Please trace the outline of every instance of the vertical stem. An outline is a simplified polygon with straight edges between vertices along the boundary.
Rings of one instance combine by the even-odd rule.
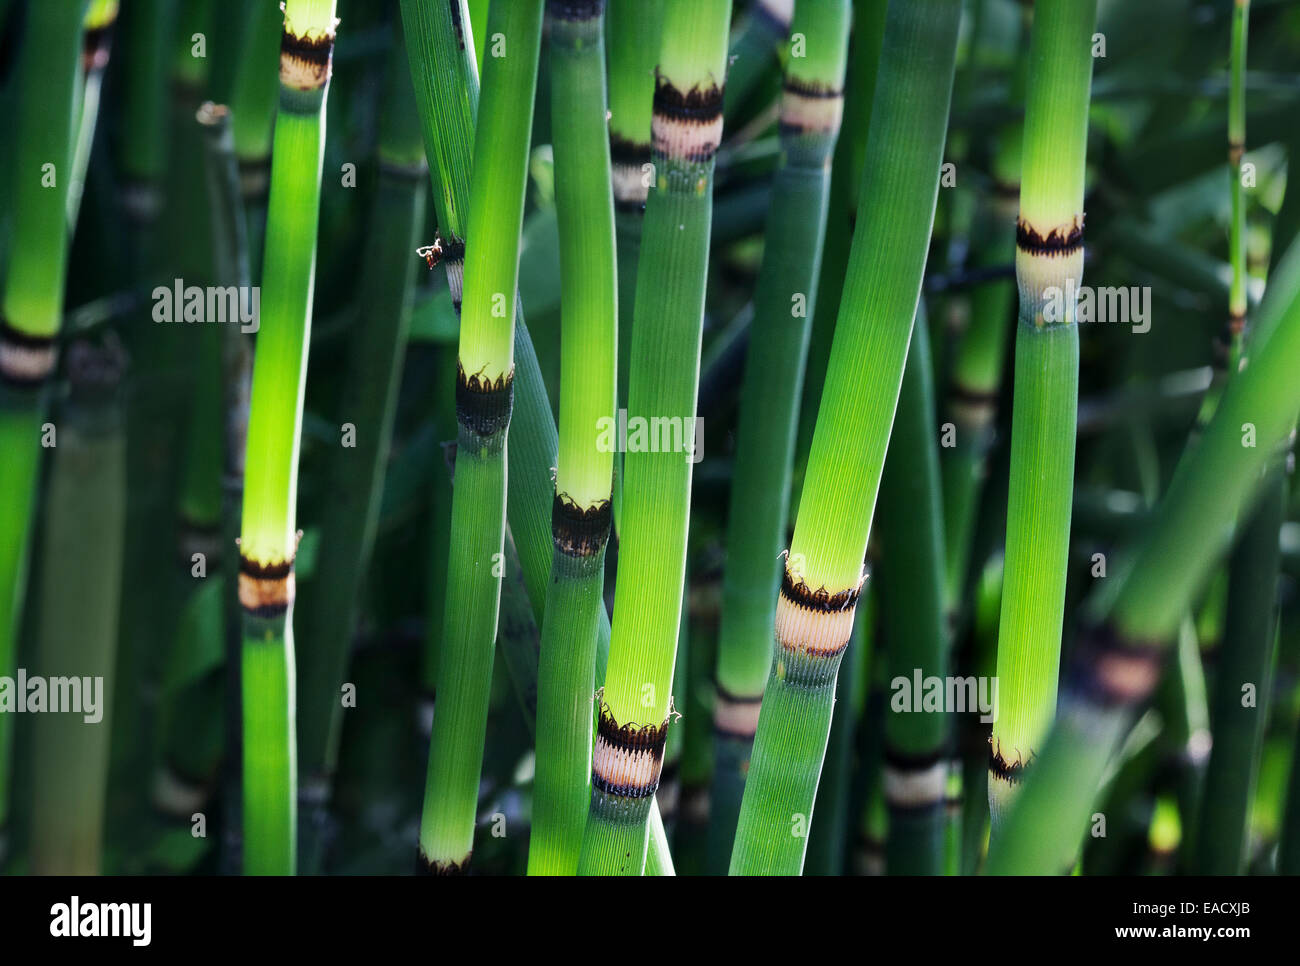
[[[335,25],[335,0],[287,0],[281,45],[279,114],[275,129],[261,301],[261,323],[253,377],[240,548],[239,598],[243,609],[242,683],[244,739],[244,870],[251,874],[292,874],[296,868],[296,767],[294,641],[292,624],[295,584],[297,471],[312,306],[324,136],[324,113],[331,71]]]
[[[1001,703],[993,731],[988,782],[994,837],[1026,766],[1033,760],[1055,713],[1072,504],[1079,346],[1074,303],[1083,270],[1083,194],[1092,63],[1091,44],[1096,15],[1096,0],[1044,0],[1036,5],[1031,36],[1016,263],[1020,305],[1017,331],[1006,554],[997,667]]]

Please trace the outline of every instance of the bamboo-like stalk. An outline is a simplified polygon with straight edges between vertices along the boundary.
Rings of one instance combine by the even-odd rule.
[[[83,23],[89,0],[66,4],[35,4],[27,13],[19,73],[23,90],[15,123],[15,152],[9,198],[12,209],[12,233],[0,307],[0,453],[0,567],[0,675],[12,676],[16,666],[18,641],[26,593],[31,522],[34,510],[47,384],[56,366],[56,340],[62,321],[68,242],[67,206],[72,173],[72,133],[78,105]],[[0,714],[0,854],[4,848],[11,793],[12,715]]]
[[[818,288],[819,296],[811,327],[800,410],[795,469],[796,486],[801,486],[816,420],[841,298],[857,211],[858,195],[882,46],[887,0],[855,0],[842,130],[833,155],[827,223]]]
[[[1208,875],[1240,875],[1246,860],[1250,813],[1270,701],[1274,645],[1277,631],[1277,572],[1280,553],[1278,535],[1285,513],[1287,491],[1286,448],[1272,462],[1252,516],[1245,520],[1229,560],[1229,582],[1224,635],[1213,688],[1212,721],[1213,740],[1197,814],[1192,872]]]
[[[609,135],[615,211],[619,309],[618,408],[626,408],[635,291],[646,200],[650,184],[651,138],[655,71],[661,31],[664,0],[609,0],[607,18],[608,50]],[[614,529],[617,533],[621,525],[622,485],[622,453],[615,453]]]
[[[762,266],[754,298],[756,307],[742,385],[727,535],[727,565],[724,573],[714,709],[714,770],[709,833],[711,866],[722,875],[729,861],[760,705],[771,660],[771,636],[786,532],[793,457],[810,324],[817,307],[817,283],[826,224],[831,162],[841,122],[851,9],[848,0],[799,4],[790,29],[802,37],[802,56],[789,59],[785,76],[780,125],[782,159],[774,176]]]
[[[467,235],[474,243],[466,246],[456,402],[459,430],[453,494],[444,637],[438,676],[438,708],[434,720],[420,836],[421,859],[432,873],[464,871],[471,856],[501,584],[506,506],[506,436],[513,400],[513,343],[518,255],[542,20],[542,0],[491,6],[487,30],[505,44],[505,56],[488,58],[485,68],[482,111],[475,135]]]
[[[231,113],[220,105],[206,104],[197,115],[205,133],[205,163],[213,229],[213,283],[242,289],[250,284],[248,235],[233,137]],[[227,326],[222,335],[223,462],[222,481],[221,543],[227,549],[236,545],[240,527],[253,360],[252,339],[237,326]],[[242,645],[241,611],[237,593],[240,561],[237,554],[226,552],[221,557],[224,591],[222,595],[225,712],[223,719],[225,749],[242,748],[240,656]],[[230,752],[223,756],[222,803],[226,816],[220,866],[226,874],[236,874],[241,865],[240,852],[242,803],[241,756]]]
[[[560,431],[552,528],[555,550],[542,629],[539,664],[535,786],[528,874],[573,875],[577,870],[589,800],[596,646],[603,601],[604,559],[612,512],[613,448],[598,446],[600,423],[615,418],[616,396],[618,285],[604,70],[604,0],[549,0],[551,96],[562,293]]]
[[[1269,465],[1255,511],[1243,523],[1229,560],[1229,578],[1221,657],[1216,671],[1212,711],[1213,741],[1196,818],[1192,868],[1200,874],[1239,874],[1245,864],[1249,814],[1267,718],[1277,626],[1276,597],[1280,553],[1278,533],[1286,515],[1289,447],[1284,447]],[[1240,168],[1245,140],[1245,101],[1244,78],[1249,0],[1237,0],[1233,17],[1228,131],[1231,199],[1229,324],[1215,361],[1225,366],[1224,377],[1230,379],[1247,364],[1246,302],[1245,199]]]
[[[263,262],[266,208],[270,179],[273,130],[279,95],[275,65],[278,58],[283,17],[276,3],[257,0],[247,5],[242,31],[243,51],[230,100],[234,144],[238,165],[241,191],[247,216],[249,257],[254,279],[259,278]]]
[[[340,445],[333,451],[329,471],[332,498],[321,525],[323,553],[312,583],[305,588],[302,624],[313,647],[298,658],[299,714],[300,807],[322,809],[327,802],[336,765],[343,717],[339,690],[345,679],[364,578],[371,560],[402,371],[417,262],[412,256],[424,224],[427,172],[412,85],[400,38],[391,68],[378,145],[378,182],[360,298],[367,308],[365,324],[355,330],[340,418],[350,429],[352,445]]]
[[[645,868],[649,812],[659,780],[664,746],[673,713],[671,690],[685,572],[701,338],[711,219],[713,161],[721,136],[730,0],[667,0],[656,76],[652,136],[656,183],[647,200],[634,318],[628,418],[658,418],[681,427],[680,445],[659,446],[660,452],[626,452],[619,567],[610,650],[593,755],[592,795],[578,871],[584,874],[641,874]]]
[[[853,785],[855,778],[855,754],[865,702],[868,679],[872,674],[877,640],[875,595],[871,586],[867,585],[856,609],[852,641],[837,676],[835,704],[827,746],[826,761],[818,786],[814,809],[817,819],[810,831],[804,871],[807,875],[845,875],[851,844]]]
[[[731,863],[732,874],[798,874],[802,868],[811,814],[829,731],[837,671],[851,633],[854,612],[864,578],[863,563],[919,296],[933,219],[955,59],[960,7],[958,0],[889,5],[861,188],[859,216],[794,533],[777,602],[772,666],[764,695]]]
[[[297,467],[314,285],[317,219],[320,195],[325,105],[331,71],[335,25],[335,0],[287,0],[281,48],[279,112],[275,128],[258,345],[254,367],[241,532],[239,596],[243,611],[242,691],[243,695],[244,871],[253,874],[292,874],[296,868],[296,770],[294,644],[292,621],[295,587]]]
[[[1300,363],[1300,246],[1292,244],[1257,311],[1253,362],[1229,382],[1219,406],[1196,447],[1184,459],[1142,540],[1127,557],[1122,573],[1109,578],[1108,594],[1089,609],[1093,619],[1077,642],[1062,692],[1062,706],[1055,726],[1006,819],[1002,834],[990,847],[988,872],[1001,874],[1053,874],[1068,868],[1088,822],[1092,802],[1109,759],[1127,730],[1134,711],[1155,687],[1169,643],[1193,598],[1219,560],[1231,536],[1234,522],[1256,495],[1266,463],[1290,437],[1300,405],[1300,383],[1289,376]]]
[[[470,202],[468,177],[478,96],[477,74],[471,49],[462,32],[467,21],[463,0],[456,5],[431,4],[417,0],[402,0],[402,16],[433,187],[432,196],[443,241],[443,262],[455,307],[460,310],[464,248],[456,242],[463,237]],[[551,469],[557,464],[558,439],[551,406],[521,310],[517,305],[514,337],[516,406],[512,412],[508,440],[514,470],[508,478],[508,518],[536,621],[542,625],[554,548],[551,525],[554,497]],[[674,874],[661,822],[652,806],[652,846],[647,864],[647,874]],[[598,613],[595,679],[599,682],[605,677],[610,631],[609,620],[603,608]]]
[[[1091,42],[1096,16],[1096,0],[1045,0],[1035,5],[1030,43],[1016,263],[1020,305],[1017,329],[1005,570],[998,650],[999,711],[993,728],[988,784],[993,835],[998,836],[1002,818],[1027,765],[1034,759],[1055,713],[1072,504],[1079,347],[1073,293],[1081,283],[1083,264],[1083,196],[1092,64]]]
[[[971,296],[971,324],[954,350],[946,403],[946,420],[952,423],[955,433],[954,446],[942,450],[945,546],[945,589],[948,607],[955,612],[967,588],[976,518],[983,492],[989,452],[994,442],[998,397],[1003,381],[1007,337],[1013,315],[1014,285],[1010,280],[998,280],[978,287]],[[992,161],[993,193],[984,216],[985,232],[971,261],[976,269],[1014,263],[1016,247],[1015,221],[1020,190],[1020,158],[1024,133],[1023,119],[1017,117],[999,129]],[[1012,109],[1023,107],[1028,63],[1027,50],[1017,57],[1010,98]],[[1032,6],[1022,7],[1022,34],[1028,34],[1032,20]]]
[[[118,0],[92,0],[85,17],[82,50],[82,71],[83,77],[77,129],[74,145],[72,177],[67,200],[67,215],[70,227],[75,227],[98,120],[101,92],[112,44],[112,40],[120,5]]]
[[[756,0],[740,18],[729,42],[728,54],[729,68],[724,108],[725,117],[730,120],[761,81],[771,70],[779,46],[793,29],[791,24],[795,6],[794,0]]]
[[[34,738],[32,788],[31,871],[43,875],[98,875],[102,870],[104,811],[108,774],[116,647],[122,575],[122,549],[125,518],[125,445],[118,392],[126,361],[119,342],[110,334],[102,346],[80,341],[69,348],[67,366],[71,393],[63,411],[50,470],[47,522],[43,534],[38,673],[75,705],[37,716]],[[75,605],[70,605],[69,592],[75,586]]]
[[[884,790],[889,815],[885,867],[889,874],[943,874],[945,801],[948,784],[948,746],[953,721],[952,708],[928,708],[913,682],[935,678],[946,680],[949,662],[943,588],[943,531],[929,328],[921,301],[905,367],[879,499],[881,513],[879,583],[890,697],[885,723]],[[909,683],[909,699],[900,707],[894,685],[901,679]]]

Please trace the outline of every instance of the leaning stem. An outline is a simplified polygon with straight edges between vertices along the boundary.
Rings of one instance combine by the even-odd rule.
[[[577,870],[589,799],[595,665],[600,614],[603,610],[604,551],[610,528],[613,461],[612,448],[598,446],[597,427],[615,417],[618,294],[614,217],[604,79],[603,0],[581,3],[562,0],[549,4],[554,152],[562,292],[561,373],[559,444],[552,525],[554,553],[542,630],[539,660],[535,792],[528,865],[529,874],[573,874]]]
[[[1073,492],[1079,341],[1074,302],[1083,269],[1083,194],[1092,63],[1091,40],[1096,17],[1096,0],[1045,0],[1035,6],[1030,42],[1020,211],[1016,231],[1016,262],[1020,304],[1017,331],[1005,574],[997,662],[1001,704],[993,730],[988,783],[993,834],[997,836],[1007,806],[1050,725],[1055,711]]]
[[[724,574],[713,714],[715,762],[709,832],[711,863],[720,874],[728,863],[762,697],[771,658],[771,631],[775,618],[775,594],[780,584],[795,440],[811,319],[817,309],[817,289],[831,178],[831,161],[840,129],[851,9],[848,0],[799,6],[791,30],[804,38],[803,57],[791,58],[785,77],[780,129],[782,160],[774,176],[762,266],[754,300],[756,306],[741,392],[735,462],[727,532],[728,563]]]
[[[849,638],[863,579],[863,564],[919,297],[934,213],[956,51],[960,0],[930,0],[889,6],[864,167],[858,220],[794,533],[776,606],[774,647],[731,862],[732,874],[799,874],[803,865],[806,837],[829,732],[836,677]]]
[[[593,787],[579,870],[585,874],[641,874],[645,866],[648,812],[657,788],[672,710],[671,688],[683,591],[695,433],[695,415],[711,216],[713,159],[720,141],[730,0],[666,0],[654,100],[652,140],[657,181],[647,200],[632,341],[628,418],[667,418],[681,426],[680,446],[661,447],[670,452],[627,452],[619,566],[610,651],[593,758]]]

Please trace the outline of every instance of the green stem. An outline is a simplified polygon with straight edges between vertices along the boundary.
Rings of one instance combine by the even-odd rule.
[[[793,457],[810,324],[818,302],[817,286],[831,175],[830,165],[840,127],[850,19],[849,0],[799,6],[791,30],[804,38],[803,56],[791,59],[786,73],[780,127],[782,158],[774,177],[762,267],[754,299],[756,305],[742,385],[727,535],[727,565],[724,574],[714,713],[716,767],[710,819],[710,853],[721,860],[715,871],[724,873],[738,817],[743,786],[771,656],[771,640],[786,532]]]
[[[647,201],[634,321],[628,419],[653,419],[678,430],[676,437],[645,446],[627,444],[619,568],[610,651],[593,757],[593,786],[579,869],[582,874],[641,874],[645,866],[649,811],[657,788],[672,710],[671,687],[683,593],[693,460],[697,458],[695,416],[711,218],[713,161],[720,140],[730,0],[666,0],[651,131],[657,182]],[[619,445],[610,432],[601,445]]]
[[[279,114],[275,128],[258,344],[253,376],[240,547],[239,597],[243,608],[242,680],[244,740],[244,871],[251,874],[292,874],[296,868],[296,765],[293,609],[295,593],[294,563],[297,547],[296,508],[298,459],[315,275],[316,240],[325,129],[324,118],[334,44],[335,0],[287,0],[281,49]]]
[[[917,308],[934,213],[955,59],[960,0],[891,4],[887,14],[855,235],[794,533],[777,602],[773,659],[761,709],[731,863],[732,874],[798,874],[802,869],[811,814],[828,737],[837,671],[851,634],[854,612],[863,581],[863,563]]]

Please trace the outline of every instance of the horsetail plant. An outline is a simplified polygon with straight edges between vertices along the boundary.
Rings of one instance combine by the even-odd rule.
[[[711,218],[713,161],[721,138],[730,0],[666,0],[653,106],[652,139],[656,184],[647,198],[632,336],[628,416],[681,422],[680,446],[660,447],[671,452],[626,452],[619,564],[609,661],[601,698],[593,758],[592,791],[579,868],[580,873],[642,875],[646,862],[649,812],[659,780],[667,734],[673,715],[671,689],[683,595],[693,460],[698,458],[695,415]]]
[[[246,5],[242,39],[244,54],[237,69],[231,96],[232,132],[239,173],[241,194],[246,212],[250,264],[256,274],[260,274],[270,173],[273,130],[278,98],[275,65],[279,50],[283,16],[274,2],[264,3],[259,1]]]
[[[889,6],[863,174],[858,221],[799,510],[777,602],[772,664],[762,703],[731,862],[731,874],[798,874],[802,868],[811,814],[829,732],[837,672],[851,634],[856,606],[864,579],[863,564],[920,291],[935,206],[954,67],[960,0],[928,0]],[[942,761],[900,777],[909,795],[927,795],[936,783],[942,795],[945,770]]]
[[[16,145],[9,199],[13,215],[0,312],[0,452],[0,493],[4,507],[0,514],[0,675],[13,675],[26,592],[31,522],[34,512],[46,389],[57,362],[56,340],[62,324],[69,237],[67,208],[74,167],[72,135],[78,108],[84,18],[90,0],[71,3],[39,3],[28,9],[18,77],[23,89],[16,120]],[[0,714],[0,851],[2,855],[9,812],[13,715]]]
[[[1265,467],[1291,435],[1300,406],[1300,383],[1289,376],[1300,363],[1300,245],[1292,243],[1257,311],[1252,364],[1229,381],[1214,416],[1172,480],[1150,524],[1106,590],[1087,605],[1088,621],[1076,643],[1064,679],[1060,713],[1049,737],[1004,820],[1003,832],[990,845],[987,871],[991,874],[1058,874],[1069,869],[1088,822],[1092,802],[1108,764],[1140,707],[1158,682],[1166,653],[1190,603],[1218,562],[1232,534],[1235,522],[1257,494]]]
[[[655,72],[662,21],[664,0],[609,0],[607,18],[609,49],[608,83],[611,172],[614,196],[619,292],[618,406],[626,406],[636,281],[647,192],[653,180],[651,162],[651,134]],[[614,511],[616,531],[621,523],[622,453],[616,454]]]
[[[296,868],[297,835],[294,638],[292,626],[298,537],[295,522],[299,447],[314,285],[317,217],[320,197],[325,106],[331,71],[335,31],[335,0],[287,0],[281,45],[279,113],[275,127],[261,304],[261,325],[253,375],[240,546],[239,600],[243,608],[243,646],[242,650],[244,871],[253,874],[292,874]]]
[[[467,21],[463,6],[403,0],[402,10],[405,36],[420,112],[441,239],[439,247],[454,306],[459,310],[462,290],[465,227],[469,205],[468,174],[478,96],[477,73],[464,31]],[[550,473],[557,463],[558,439],[549,399],[521,309],[517,305],[515,331],[515,388],[518,404],[512,412],[508,442],[515,471],[508,478],[508,520],[537,624],[544,624],[545,604],[555,550],[551,527],[555,492]],[[647,860],[647,874],[674,874],[662,823],[655,805],[651,809],[651,846]],[[610,625],[604,608],[598,610],[595,679],[603,682],[608,656]]]
[[[428,872],[443,874],[465,871],[471,855],[503,570],[506,487],[506,438],[513,401],[513,341],[518,255],[542,23],[542,0],[524,0],[512,4],[492,3],[487,29],[505,45],[504,56],[489,58],[485,68],[482,112],[475,132],[473,169],[465,255],[456,403],[459,430],[453,494],[445,628],[438,674],[438,707],[434,719],[420,835],[420,856]]]
[[[714,768],[710,816],[711,864],[721,873],[728,863],[764,687],[771,661],[771,631],[775,618],[775,595],[780,583],[795,438],[811,317],[816,309],[818,276],[826,224],[831,160],[840,128],[851,9],[848,0],[798,4],[790,30],[802,38],[801,56],[788,59],[779,128],[783,151],[774,177],[764,251],[742,389],[727,538],[728,562],[724,573],[714,701]]]
[[[1012,280],[994,280],[978,287],[971,295],[971,323],[953,352],[945,414],[954,431],[953,446],[942,451],[945,545],[945,588],[949,609],[954,609],[967,590],[975,525],[981,499],[989,454],[995,441],[997,405],[1003,382],[1007,343],[1016,289]],[[1020,192],[1020,158],[1024,133],[1023,119],[1018,116],[998,130],[991,165],[992,193],[983,222],[983,232],[972,259],[975,269],[1014,264],[1016,248],[1015,226]],[[1010,99],[1013,108],[1023,108],[1028,56],[1017,54]],[[1032,6],[1022,7],[1022,34],[1028,34],[1032,18]]]
[[[98,120],[101,93],[112,44],[112,38],[119,10],[119,0],[93,0],[85,17],[82,51],[82,89],[73,158],[72,182],[68,191],[67,212],[70,227],[75,227]]]
[[[1030,42],[1016,262],[1020,305],[1017,329],[1005,570],[997,660],[1000,704],[990,747],[988,788],[993,835],[997,835],[1008,803],[1046,733],[1055,712],[1072,505],[1079,353],[1079,339],[1073,296],[1081,282],[1083,263],[1083,198],[1092,62],[1091,44],[1096,15],[1096,0],[1043,0],[1035,6]]]
[[[321,811],[327,803],[337,762],[342,720],[340,689],[345,680],[364,576],[371,560],[402,371],[417,262],[410,257],[423,230],[427,173],[410,75],[400,43],[392,66],[379,137],[377,193],[363,277],[362,300],[367,309],[365,325],[356,327],[342,409],[344,442],[332,451],[330,473],[333,495],[320,529],[330,551],[321,557],[313,582],[304,589],[304,624],[313,650],[299,657],[299,753],[304,778],[299,787],[300,805]]]
[[[614,447],[599,446],[599,426],[615,417],[616,397],[618,286],[604,71],[604,0],[548,0],[556,199],[561,257],[561,352],[560,431],[552,525],[554,556],[542,626],[539,663],[535,786],[528,873],[572,875],[577,869],[589,802],[596,647],[603,592],[605,548],[610,530]]]
[[[32,788],[31,868],[38,875],[99,875],[102,863],[118,621],[122,576],[122,548],[125,519],[125,447],[118,391],[127,360],[115,333],[109,332],[98,346],[87,339],[74,342],[68,353],[69,396],[61,410],[58,443],[52,455],[48,500],[49,513],[43,536],[38,667],[46,679],[69,681],[79,692],[81,713],[39,714],[34,736]],[[77,586],[77,606],[68,606],[68,586]]]
[[[1272,453],[1254,512],[1244,519],[1229,559],[1223,638],[1213,691],[1213,742],[1206,767],[1193,844],[1193,870],[1202,875],[1240,874],[1245,863],[1250,811],[1267,716],[1277,624],[1276,608],[1279,557],[1279,531],[1286,518],[1290,439]],[[1228,380],[1248,364],[1249,335],[1247,331],[1245,205],[1242,166],[1245,138],[1245,98],[1244,79],[1249,0],[1237,0],[1233,14],[1228,137],[1231,197],[1229,323],[1215,358]]]
[[[942,874],[944,854],[944,810],[948,779],[946,759],[953,717],[948,708],[926,708],[915,686],[908,702],[899,703],[900,693],[891,687],[896,682],[946,678],[949,661],[942,576],[944,542],[929,331],[923,301],[919,306],[903,376],[879,498],[880,591],[883,634],[887,640],[886,663],[892,694],[885,722],[883,780],[889,819],[886,843],[886,870],[891,874]]]

